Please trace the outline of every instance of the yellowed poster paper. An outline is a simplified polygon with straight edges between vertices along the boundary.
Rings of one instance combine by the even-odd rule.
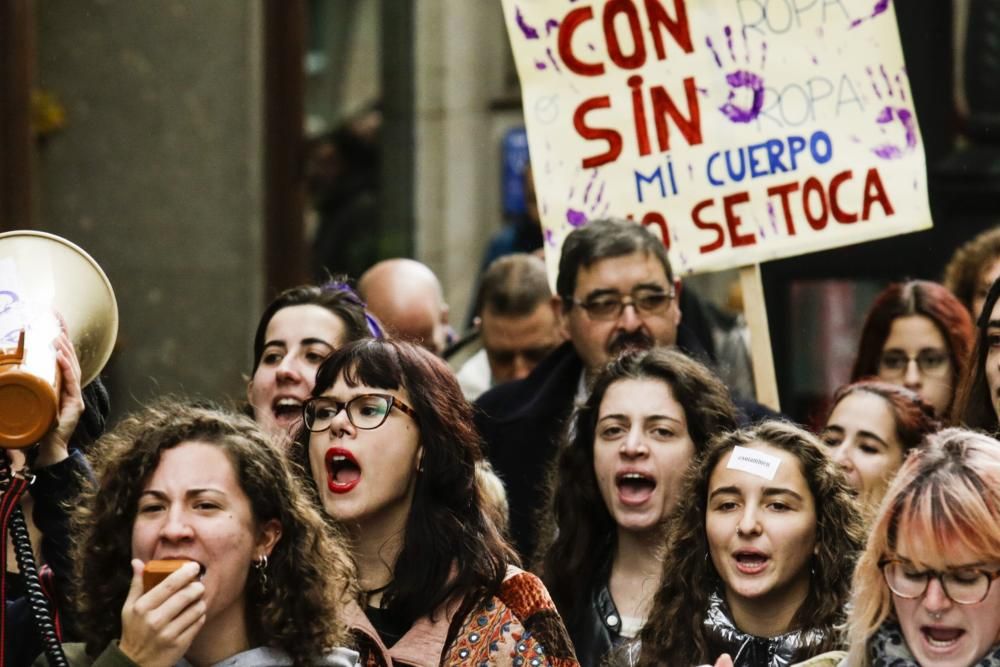
[[[889,0],[503,0],[506,23],[522,86],[524,111],[551,276],[565,235],[590,220],[610,215],[638,219],[661,235],[679,274],[726,269],[930,228],[924,153],[892,6]]]

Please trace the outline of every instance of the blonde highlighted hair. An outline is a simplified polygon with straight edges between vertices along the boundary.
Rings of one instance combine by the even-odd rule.
[[[942,570],[948,566],[944,556],[953,545],[959,545],[985,561],[1000,560],[1000,442],[981,433],[957,428],[949,428],[929,437],[926,447],[912,450],[891,484],[877,514],[866,547],[855,572],[853,586],[853,603],[848,623],[850,646],[848,664],[852,667],[868,667],[867,644],[879,627],[893,612],[891,593],[883,578],[879,563],[884,559],[896,556],[903,545],[909,558],[919,567]]]

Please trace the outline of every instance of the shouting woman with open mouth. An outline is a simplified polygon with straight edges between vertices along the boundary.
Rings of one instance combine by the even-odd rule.
[[[381,333],[377,323],[366,311],[363,303],[344,282],[332,281],[321,286],[305,285],[285,290],[268,305],[261,316],[255,333],[253,347],[254,361],[247,389],[249,412],[266,432],[288,445],[301,425],[302,405],[311,395],[317,368],[334,351],[345,343]]]
[[[1000,664],[1000,550],[1000,442],[979,433],[950,428],[930,437],[927,445],[912,452],[888,489],[855,575],[850,627],[851,649],[846,663],[852,667],[891,665],[918,665],[922,667],[988,667]]]
[[[844,622],[852,568],[864,541],[861,517],[843,476],[814,435],[784,422],[765,422],[750,430],[736,431],[716,439],[688,477],[670,526],[662,584],[641,637],[638,665],[696,665],[713,662],[726,653],[737,667],[782,667],[844,645],[836,627]]]
[[[582,666],[597,666],[614,647],[639,633],[659,584],[666,520],[677,499],[680,483],[688,466],[713,436],[736,427],[736,412],[725,386],[707,368],[678,351],[658,347],[646,352],[622,356],[598,375],[588,400],[576,413],[570,435],[557,460],[555,474],[551,476],[551,506],[543,518],[541,556],[544,579],[566,623]]]
[[[544,587],[537,578],[516,568],[517,558],[487,513],[483,493],[476,481],[476,465],[482,456],[469,405],[447,364],[423,348],[404,342],[374,339],[355,342],[335,352],[318,370],[313,396],[304,406],[304,430],[297,441],[304,446],[296,452],[326,513],[348,531],[353,543],[361,594],[347,615],[363,665],[433,667],[440,665],[576,665],[566,632]]]

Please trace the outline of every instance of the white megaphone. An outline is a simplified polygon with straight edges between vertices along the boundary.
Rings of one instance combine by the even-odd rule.
[[[0,448],[17,448],[29,446],[37,442],[55,425],[59,401],[59,373],[53,341],[59,334],[61,317],[80,362],[84,386],[97,377],[111,355],[118,329],[118,308],[110,282],[100,266],[82,249],[63,238],[43,232],[20,230],[0,234]]]

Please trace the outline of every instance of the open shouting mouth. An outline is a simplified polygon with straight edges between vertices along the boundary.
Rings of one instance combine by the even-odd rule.
[[[631,506],[642,505],[651,498],[657,485],[655,478],[642,472],[634,471],[621,471],[615,477],[615,483],[618,490],[619,501],[624,505]]]
[[[737,551],[733,555],[737,569],[741,574],[754,575],[763,572],[766,568],[771,558],[759,550],[753,549],[742,549]]]
[[[341,448],[331,448],[326,452],[325,459],[329,489],[332,493],[341,494],[349,492],[357,486],[361,478],[361,467],[351,452]]]

